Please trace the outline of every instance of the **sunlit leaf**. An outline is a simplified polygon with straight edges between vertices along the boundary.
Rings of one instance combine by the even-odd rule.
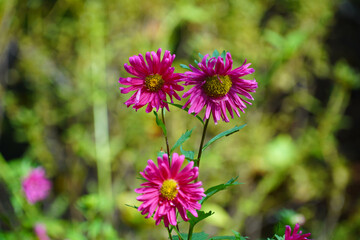
[[[202,204],[209,198],[213,195],[222,190],[226,189],[228,187],[236,185],[243,184],[236,181],[238,177],[238,176],[234,178],[231,178],[227,183],[214,186],[210,188],[205,191],[206,196],[202,198],[199,202],[201,204]]]
[[[202,149],[203,151],[211,144],[221,138],[225,136],[228,136],[238,131],[247,125],[245,124],[240,126],[235,126],[234,128],[227,130],[219,134],[207,142]]]

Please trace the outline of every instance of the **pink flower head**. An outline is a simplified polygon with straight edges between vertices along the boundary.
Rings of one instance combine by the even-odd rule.
[[[37,223],[34,228],[34,231],[39,240],[50,240],[50,238],[48,237],[45,225],[40,223]]]
[[[45,170],[41,167],[39,167],[32,170],[27,177],[23,180],[22,185],[23,190],[25,193],[27,200],[30,204],[33,204],[37,202],[45,199],[48,195],[51,188],[51,182],[47,179],[45,175]]]
[[[138,209],[143,215],[147,214],[146,218],[150,218],[155,211],[154,218],[157,226],[163,218],[166,228],[169,224],[173,225],[177,225],[176,208],[184,221],[188,221],[189,219],[186,212],[187,210],[196,217],[198,216],[197,211],[201,208],[201,204],[197,202],[205,195],[201,182],[190,183],[198,177],[198,167],[193,167],[194,163],[192,161],[180,171],[182,165],[185,158],[185,156],[174,153],[169,164],[169,159],[167,154],[157,158],[158,168],[152,160],[148,160],[148,165],[143,172],[139,173],[148,181],[141,184],[142,187],[135,190],[136,193],[143,194],[136,199],[143,202]]]
[[[244,99],[244,97],[253,101],[253,98],[249,92],[255,92],[255,90],[258,86],[256,80],[246,80],[242,78],[243,76],[254,73],[254,68],[248,68],[251,64],[246,64],[246,59],[242,66],[232,70],[233,62],[230,52],[227,52],[225,60],[221,56],[215,57],[211,57],[208,61],[207,59],[209,55],[205,55],[201,62],[198,63],[199,69],[189,65],[192,71],[188,71],[181,75],[185,85],[194,85],[190,90],[184,93],[183,98],[190,96],[184,107],[191,105],[188,112],[198,114],[205,106],[206,108],[204,119],[208,119],[212,113],[215,125],[220,118],[226,122],[230,121],[227,115],[227,110],[230,114],[231,118],[234,118],[233,111],[240,117],[239,109],[243,112],[246,107],[245,103],[250,104],[250,102]]]
[[[308,237],[312,234],[310,233],[302,234],[302,231],[298,232],[300,225],[297,223],[294,228],[294,230],[292,234],[291,233],[291,227],[287,225],[286,227],[285,234],[285,240],[311,240],[306,237]]]
[[[146,110],[147,113],[151,112],[153,108],[159,109],[165,107],[169,112],[168,104],[163,101],[167,101],[166,93],[168,95],[173,103],[173,96],[180,101],[180,97],[175,91],[181,91],[185,88],[178,84],[180,77],[179,73],[174,73],[175,68],[171,66],[176,55],[171,55],[167,49],[161,61],[161,48],[159,48],[157,52],[147,52],[145,56],[146,62],[141,54],[133,56],[129,58],[130,65],[125,63],[124,67],[127,72],[135,77],[120,78],[119,83],[130,86],[128,88],[120,87],[121,93],[129,93],[131,90],[136,92],[124,103],[128,106],[133,105],[133,108],[137,110],[148,104]]]

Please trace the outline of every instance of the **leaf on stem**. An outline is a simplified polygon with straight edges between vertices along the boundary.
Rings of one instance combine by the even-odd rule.
[[[198,233],[193,233],[191,240],[207,240],[209,236],[210,235],[204,232],[200,232]],[[189,239],[188,238],[188,234],[182,233],[181,232],[181,237],[185,240]],[[173,240],[179,240],[179,237],[176,235],[172,236],[173,238]]]
[[[180,67],[184,69],[186,69],[192,71],[190,67],[184,64],[180,64]]]
[[[183,106],[179,104],[175,104],[170,102],[166,102],[169,104],[173,106],[183,110],[187,112],[188,112],[188,109],[190,108],[183,108]],[[203,120],[198,116],[197,115],[196,117],[194,113],[191,113],[191,115],[195,116],[202,124],[204,124]]]
[[[202,204],[209,198],[213,195],[220,191],[221,191],[227,188],[228,187],[236,185],[243,184],[236,181],[238,177],[238,176],[234,178],[231,178],[227,183],[214,186],[210,188],[205,191],[206,196],[202,198],[199,202],[201,204]]]
[[[125,206],[133,208],[138,209],[138,207],[134,205],[125,204]]]
[[[167,131],[165,126],[163,122],[160,120],[156,111],[153,111],[153,112],[156,117],[156,122],[159,127],[161,127],[162,130],[164,134],[164,136],[167,136]]]
[[[224,61],[225,61],[226,57],[226,51],[225,50],[221,53],[220,57],[221,56]]]
[[[198,215],[198,217],[195,217],[191,214],[188,215],[190,220],[189,221],[190,225],[193,226],[194,226],[199,222],[214,214],[214,212],[210,211],[206,213],[207,212],[201,211],[197,211]]]
[[[238,132],[238,131],[246,126],[246,124],[239,126],[235,126],[235,127],[225,131],[219,134],[207,142],[202,149],[203,152],[210,144],[211,144],[221,138],[225,136],[228,136],[236,132]]]
[[[196,161],[198,160],[194,159],[194,151],[186,151],[181,147],[183,146],[180,146],[180,150],[182,155],[184,155],[187,160],[192,161]]]
[[[212,55],[212,57],[213,57],[217,58],[219,55],[219,54],[218,50],[215,49]]]
[[[190,130],[187,130],[177,141],[171,149],[170,152],[171,153],[179,146],[183,144],[187,139],[189,139],[195,127]]]

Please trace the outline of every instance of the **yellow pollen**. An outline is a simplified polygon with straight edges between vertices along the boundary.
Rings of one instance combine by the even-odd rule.
[[[150,75],[145,78],[145,84],[149,91],[150,90],[151,92],[155,92],[159,90],[160,90],[164,83],[164,81],[161,76],[162,75],[156,74],[154,75]]]
[[[229,76],[228,75],[224,76],[214,75],[216,76],[209,77],[207,78],[205,83],[202,87],[205,93],[210,97],[222,97],[226,95],[229,91],[232,85],[232,82]]]
[[[169,180],[165,180],[162,185],[160,190],[161,196],[169,200],[173,200],[177,195],[178,191],[178,185],[176,181],[172,179],[167,179]]]

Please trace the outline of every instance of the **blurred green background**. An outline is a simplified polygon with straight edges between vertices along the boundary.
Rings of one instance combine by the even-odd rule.
[[[136,112],[123,104],[131,95],[120,95],[118,78],[130,76],[122,68],[130,56],[148,51],[155,51],[160,47],[176,53],[175,66],[177,71],[184,72],[178,65],[192,63],[198,52],[211,54],[214,49],[230,51],[236,68],[247,58],[256,72],[247,79],[255,78],[260,86],[254,96],[255,100],[242,116],[228,123],[210,124],[207,139],[236,125],[248,123],[242,131],[216,142],[203,155],[199,177],[205,188],[222,183],[237,175],[243,184],[214,196],[202,209],[216,211],[214,215],[195,228],[195,232],[203,230],[212,235],[217,234],[231,235],[233,229],[253,239],[272,237],[274,232],[283,231],[278,223],[287,224],[302,222],[305,232],[312,232],[312,239],[360,239],[360,137],[359,123],[360,85],[360,1],[334,0],[252,0],[197,1],[185,0],[174,1],[156,0],[152,1],[38,0],[0,0],[0,189],[0,239],[36,239],[32,229],[36,222],[44,222],[52,239],[166,239],[167,231],[125,204],[138,205],[134,188],[139,187],[138,173],[144,169],[147,159],[155,159],[158,151],[165,146],[161,131],[154,121],[154,114],[145,114],[145,108]],[[45,201],[34,206],[27,204],[21,191],[21,181],[31,167],[43,165],[53,183],[52,193]],[[173,106],[166,116],[171,145],[188,129],[195,128],[192,138],[184,144],[184,150],[197,149],[202,127],[198,120]],[[179,227],[187,232],[186,224]]]

